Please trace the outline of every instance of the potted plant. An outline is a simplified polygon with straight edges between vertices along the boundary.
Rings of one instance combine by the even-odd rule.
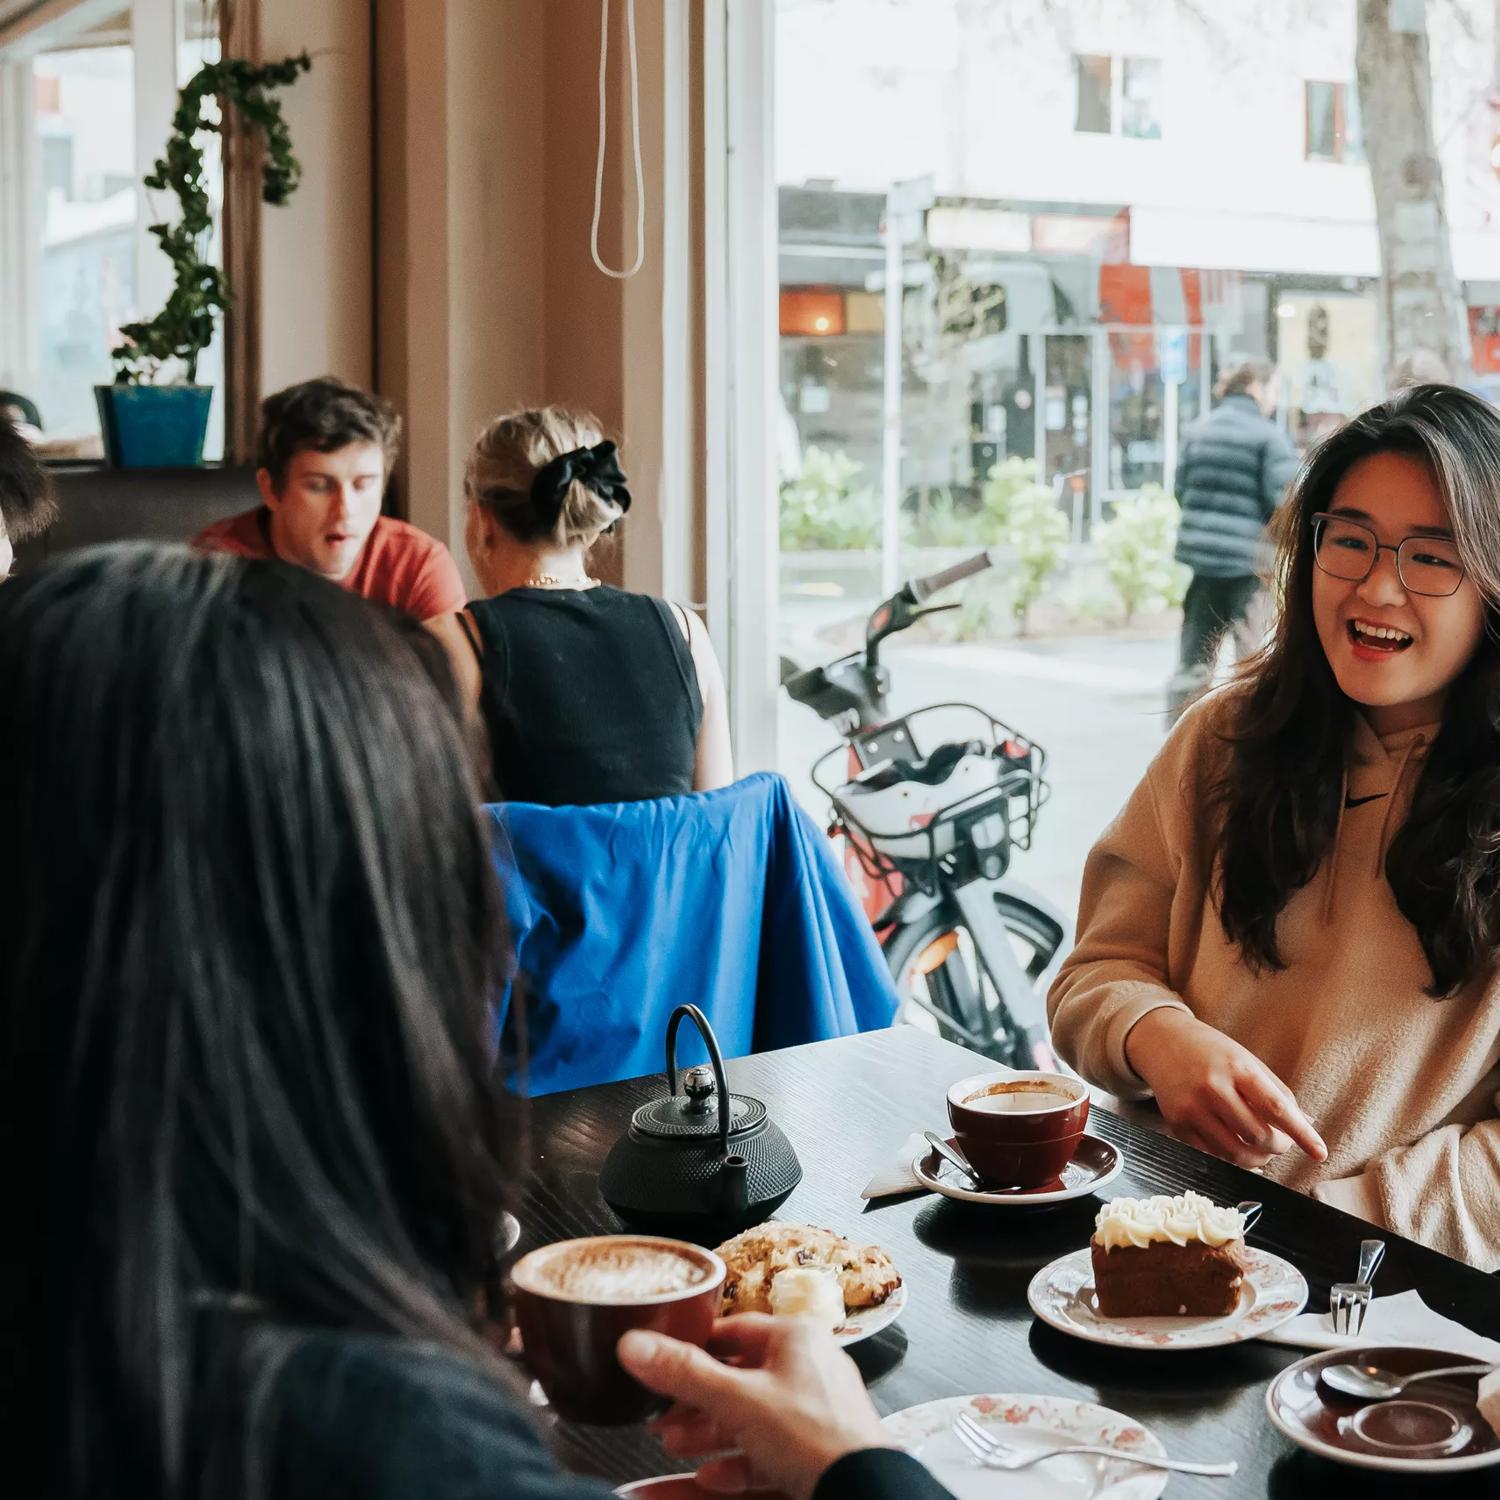
[[[284,205],[297,187],[301,173],[276,93],[312,66],[306,52],[274,63],[259,66],[237,58],[207,64],[182,88],[165,152],[143,182],[148,189],[173,191],[181,210],[177,223],[154,223],[149,229],[173,265],[175,286],[156,316],[121,327],[125,342],[111,352],[116,369],[114,384],[94,387],[109,462],[122,467],[188,466],[201,462],[213,388],[196,384],[197,360],[212,339],[216,321],[233,302],[225,271],[204,258],[213,221],[198,132],[224,130],[232,110],[265,144],[260,194],[267,205]],[[206,102],[219,101],[220,119],[203,119]]]

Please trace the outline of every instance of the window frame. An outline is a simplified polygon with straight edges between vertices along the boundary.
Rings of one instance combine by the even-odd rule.
[[[1163,58],[1143,53],[1072,52],[1070,56],[1074,90],[1072,134],[1148,142],[1160,142],[1166,134],[1165,88],[1166,66]],[[1154,134],[1139,134],[1125,130],[1126,98],[1125,75],[1131,64],[1153,64],[1157,71],[1157,91]],[[1082,82],[1089,65],[1101,61],[1108,65],[1108,125],[1106,129],[1087,128],[1079,123],[1083,96]]]
[[[1363,146],[1362,119],[1358,106],[1357,83],[1323,78],[1315,79],[1303,79],[1303,119],[1304,131],[1303,162],[1320,165],[1366,165],[1366,158]],[[1328,88],[1332,95],[1332,152],[1312,154],[1312,101],[1314,88]],[[1351,154],[1350,120],[1361,121],[1361,127],[1353,137],[1354,150]]]

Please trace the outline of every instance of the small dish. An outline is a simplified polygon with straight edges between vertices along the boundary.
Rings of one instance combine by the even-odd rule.
[[[884,1302],[873,1306],[846,1311],[844,1319],[833,1331],[834,1338],[842,1346],[847,1347],[871,1338],[896,1321],[906,1309],[908,1285],[903,1281]]]
[[[1010,1475],[980,1466],[952,1430],[955,1417],[962,1409],[1010,1446],[1038,1448],[1078,1444],[1098,1444],[1160,1458],[1165,1450],[1153,1434],[1130,1418],[1105,1407],[1055,1396],[996,1394],[944,1398],[914,1406],[886,1417],[882,1424],[894,1440],[919,1459],[958,1500],[995,1500],[1002,1495],[1038,1500],[1076,1500],[1108,1496],[1108,1500],[1155,1500],[1166,1486],[1169,1475],[1104,1458],[1067,1455]]]
[[[1352,1349],[1345,1347],[1313,1354],[1284,1369],[1266,1389],[1266,1408],[1270,1421],[1284,1436],[1309,1452],[1355,1467],[1397,1473],[1448,1474],[1500,1464],[1500,1438],[1477,1410],[1475,1381],[1456,1376],[1411,1387],[1398,1399],[1372,1403],[1351,1399],[1331,1389],[1319,1377],[1323,1367],[1353,1359],[1407,1375],[1459,1362],[1461,1358],[1439,1350],[1395,1346]]]
[[[911,1167],[921,1186],[954,1200],[997,1207],[1014,1208],[1046,1207],[1093,1193],[1114,1180],[1124,1168],[1124,1155],[1113,1143],[1085,1133],[1061,1177],[1035,1188],[974,1189],[957,1169],[929,1148],[918,1154]],[[955,1136],[947,1144],[958,1150]]]
[[[1105,1318],[1098,1310],[1094,1292],[1092,1258],[1088,1246],[1057,1259],[1038,1272],[1028,1287],[1028,1302],[1038,1318],[1060,1331],[1091,1342],[1136,1349],[1208,1348],[1240,1342],[1265,1334],[1296,1315],[1304,1308],[1310,1291],[1304,1277],[1293,1265],[1279,1257],[1255,1248],[1247,1247],[1245,1276],[1236,1310],[1222,1317],[1157,1317],[1122,1320]]]

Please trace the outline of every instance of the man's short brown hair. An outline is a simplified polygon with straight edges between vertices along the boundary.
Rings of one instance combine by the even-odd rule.
[[[322,377],[286,388],[263,400],[257,446],[257,466],[269,472],[273,490],[278,493],[284,488],[293,456],[306,450],[329,453],[355,443],[375,443],[381,445],[387,478],[399,453],[401,420],[390,403],[378,396],[349,385],[333,377]]]
[[[27,441],[4,415],[0,415],[0,515],[5,533],[12,544],[20,543],[47,530],[57,518],[57,509],[48,475]]]

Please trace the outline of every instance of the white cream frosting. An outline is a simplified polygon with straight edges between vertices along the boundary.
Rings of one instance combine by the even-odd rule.
[[[772,1312],[776,1315],[809,1318],[831,1330],[844,1320],[845,1304],[841,1286],[836,1273],[831,1268],[815,1267],[787,1267],[777,1273],[771,1283],[769,1297]]]
[[[1198,1241],[1217,1248],[1244,1236],[1245,1218],[1237,1209],[1217,1206],[1204,1195],[1188,1192],[1176,1197],[1160,1195],[1145,1199],[1119,1198],[1103,1206],[1096,1217],[1096,1238],[1105,1248],[1130,1247],[1142,1248],[1150,1244],[1168,1242],[1181,1246]]]

